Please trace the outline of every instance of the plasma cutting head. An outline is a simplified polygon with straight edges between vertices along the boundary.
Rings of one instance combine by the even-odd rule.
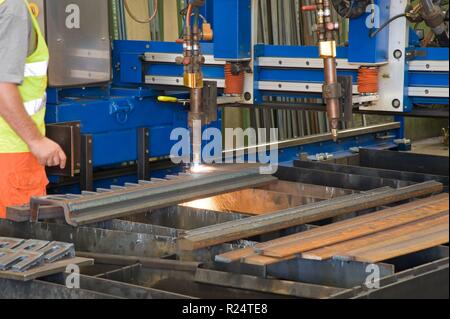
[[[337,142],[339,137],[338,134],[338,129],[332,129],[331,131],[332,137],[334,142]]]

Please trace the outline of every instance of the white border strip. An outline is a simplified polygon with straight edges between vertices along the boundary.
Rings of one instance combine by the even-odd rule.
[[[409,71],[419,71],[438,72],[449,72],[449,62],[447,61],[431,60],[417,60],[415,61],[409,61],[408,63],[409,67]]]
[[[268,57],[260,57],[257,62],[258,66],[263,67],[286,68],[301,68],[320,69],[324,69],[324,64],[323,59],[315,58],[290,58]],[[347,59],[336,59],[338,69],[358,70],[361,64],[353,64],[349,63]]]
[[[449,88],[443,88],[423,87],[409,87],[408,90],[408,96],[413,97],[430,97],[445,98],[449,98]]]

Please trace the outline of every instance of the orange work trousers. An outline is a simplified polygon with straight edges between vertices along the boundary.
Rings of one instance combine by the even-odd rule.
[[[44,167],[40,165],[35,157],[30,153],[16,153],[12,154],[0,154],[0,218],[6,218],[6,207],[11,206],[23,205],[29,203],[31,196],[42,196],[46,194],[46,186],[48,185],[48,181]]]

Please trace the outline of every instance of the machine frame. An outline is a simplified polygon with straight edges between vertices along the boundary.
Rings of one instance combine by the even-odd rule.
[[[188,111],[183,105],[157,102],[157,97],[166,91],[180,97],[186,97],[187,91],[183,84],[183,66],[176,63],[176,58],[182,54],[182,44],[172,42],[114,41],[112,45],[112,83],[104,85],[68,88],[50,88],[48,92],[47,121],[49,125],[79,122],[81,146],[72,158],[76,159],[70,174],[52,174],[51,180],[60,192],[78,192],[82,189],[90,190],[110,184],[149,178],[152,162],[167,159],[173,142],[169,139],[172,128],[187,127]],[[382,149],[403,147],[405,116],[448,116],[448,110],[438,114],[428,110],[417,113],[414,105],[448,105],[448,48],[419,48],[417,36],[407,28],[406,18],[397,20],[375,38],[369,38],[368,29],[361,27],[372,13],[369,9],[363,16],[349,21],[349,46],[337,48],[338,76],[352,78],[352,91],[345,94],[353,101],[346,112],[378,113],[395,115],[397,124],[350,130],[351,134],[342,134],[339,143],[329,143],[329,137],[315,136],[280,142],[280,162],[298,159],[301,153],[315,154],[325,152],[338,154],[354,152],[360,146]],[[205,80],[217,82],[220,97],[225,84],[224,63],[249,63],[250,70],[245,74],[244,94],[240,97],[221,97],[220,104],[249,108],[268,105],[267,98],[322,98],[323,66],[317,47],[299,46],[278,46],[257,44],[257,0],[208,0],[201,10],[205,18],[214,26],[215,34],[213,42],[202,42],[201,47],[205,60],[202,70]],[[361,65],[381,65],[380,90],[378,95],[359,95],[357,89],[357,72]],[[378,0],[374,2],[381,8],[380,19],[390,17],[405,9],[406,3],[386,7],[386,0]],[[324,103],[305,103],[279,104],[273,107],[324,111]],[[169,171],[158,171],[160,177],[180,169],[173,166]],[[221,128],[220,106],[218,120],[210,125]],[[119,177],[117,173],[124,169],[129,172]],[[368,50],[359,50],[357,46],[362,46]],[[230,149],[224,154],[233,154]],[[225,10],[227,15],[219,14]],[[81,179],[71,177],[79,175]]]

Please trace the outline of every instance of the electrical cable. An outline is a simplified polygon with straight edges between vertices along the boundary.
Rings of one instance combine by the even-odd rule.
[[[344,17],[345,18],[350,18],[350,17],[352,13],[353,8],[355,3],[355,0],[350,0],[349,7],[349,8],[347,12]]]
[[[189,4],[187,8],[186,17],[186,27],[189,28],[191,27],[191,19],[193,7],[192,4]]]
[[[403,17],[406,17],[406,13],[402,13],[404,14],[399,14],[391,18],[380,26],[381,27],[374,31],[372,29],[369,34],[370,38],[372,38],[374,37],[383,30],[391,23],[396,20]]]
[[[135,22],[143,24],[147,24],[152,22],[155,18],[157,16],[158,10],[158,0],[154,0],[154,11],[153,13],[148,19],[144,20],[137,18],[133,13],[130,7],[129,6],[128,0],[124,0],[124,5],[126,10],[129,15]]]

